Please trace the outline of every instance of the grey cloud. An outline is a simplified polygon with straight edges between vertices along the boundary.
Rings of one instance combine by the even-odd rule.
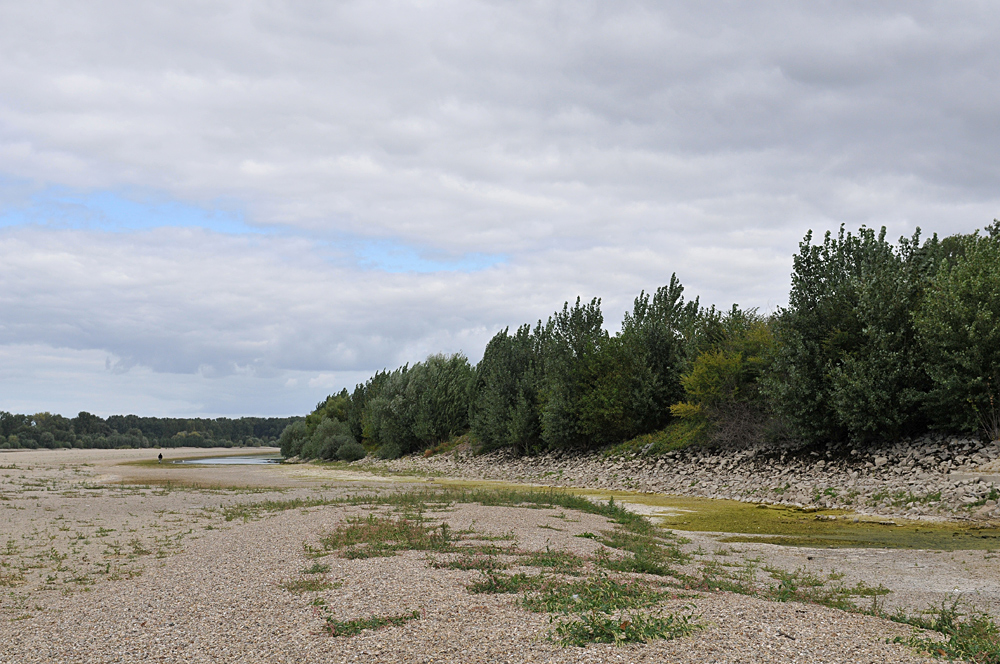
[[[150,191],[195,205],[244,211],[248,223],[278,232],[253,239],[186,230],[107,234],[27,228],[0,232],[0,343],[100,353],[123,380],[149,370],[225,382],[251,375],[273,387],[291,379],[302,385],[422,358],[427,352],[464,350],[474,357],[495,329],[545,317],[566,298],[603,296],[608,321],[618,320],[639,290],[658,287],[675,271],[702,302],[773,307],[785,298],[792,253],[807,228],[886,224],[892,237],[914,231],[967,232],[999,215],[1000,58],[994,46],[1000,11],[987,3],[836,3],[554,2],[324,3],[207,2],[39,2],[0,5],[0,175],[27,183],[13,189],[0,178],[0,205],[14,205],[50,184],[85,189]],[[393,274],[359,268],[342,238],[382,240],[417,247],[428,255],[505,254],[506,263],[473,273]]]
[[[918,185],[943,185],[946,198],[965,196],[995,202],[996,171],[983,156],[996,152],[996,57],[990,44],[997,13],[966,4],[943,15],[932,5],[866,4],[804,8],[794,3],[717,6],[683,3],[497,5],[480,3],[295,5],[225,4],[147,8],[114,3],[62,7],[35,21],[24,8],[8,9],[4,43],[19,55],[0,70],[2,86],[22,91],[0,108],[8,162],[40,178],[58,175],[93,187],[128,182],[165,189],[196,200],[224,194],[248,201],[253,219],[323,231],[333,228],[432,243],[445,249],[518,251],[543,248],[562,233],[574,233],[581,222],[609,223],[637,202],[660,208],[682,200],[695,208],[715,203],[736,214],[739,196],[751,191],[768,203],[752,221],[769,226],[785,197],[798,197],[834,216],[838,206],[797,186],[802,171],[865,185],[887,175],[915,177]],[[652,214],[640,223],[645,228],[663,221]]]

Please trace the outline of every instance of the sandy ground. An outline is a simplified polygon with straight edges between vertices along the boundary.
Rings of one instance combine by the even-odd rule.
[[[427,485],[424,479],[383,478],[299,467],[255,466],[173,467],[121,464],[154,458],[151,450],[71,451],[0,453],[0,662],[338,662],[342,661],[455,662],[912,662],[927,661],[907,647],[885,641],[911,629],[890,622],[811,605],[767,602],[738,594],[718,593],[682,598],[664,608],[674,611],[689,603],[707,627],[687,638],[626,647],[603,645],[564,648],[548,640],[548,616],[523,610],[512,595],[471,595],[464,588],[479,572],[431,568],[425,553],[407,552],[395,557],[351,560],[328,556],[328,579],[338,587],[297,594],[281,587],[313,563],[304,549],[350,515],[369,508],[326,506],[290,510],[258,519],[225,521],[223,507],[244,503],[400,490]],[[841,572],[846,583],[884,584],[894,590],[890,601],[912,609],[942,602],[956,591],[997,615],[999,566],[990,552],[954,552],[793,549],[769,545],[719,544],[708,534],[694,534],[686,548],[698,558],[738,566],[803,568],[816,573]],[[484,534],[512,534],[521,550],[568,550],[590,555],[598,544],[574,535],[608,528],[601,517],[550,510],[462,505],[436,516],[454,529],[471,528]],[[348,638],[332,638],[323,634],[326,615],[342,620],[415,611],[422,612],[417,621]],[[243,450],[170,450],[168,457],[247,453]]]

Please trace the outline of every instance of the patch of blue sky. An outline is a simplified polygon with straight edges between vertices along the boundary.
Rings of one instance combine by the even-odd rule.
[[[80,191],[62,187],[52,186],[14,197],[4,196],[0,201],[0,227],[27,225],[38,225],[58,229],[98,230],[108,232],[120,232],[165,227],[196,227],[229,234],[264,233],[269,231],[247,224],[241,211],[220,206],[204,207],[171,199],[165,196],[135,192],[110,190]],[[13,188],[6,187],[8,193]]]
[[[35,187],[24,181],[0,177],[0,228],[30,225],[54,229],[74,229],[108,232],[138,231],[164,227],[191,227],[229,234],[301,235],[338,249],[338,262],[346,260],[363,269],[395,273],[474,272],[507,262],[507,255],[478,252],[455,254],[391,239],[374,239],[334,232],[333,236],[306,231],[297,234],[294,227],[285,225],[269,227],[248,224],[238,205],[222,204],[206,207],[176,200],[164,194],[122,189],[83,191],[61,186]]]

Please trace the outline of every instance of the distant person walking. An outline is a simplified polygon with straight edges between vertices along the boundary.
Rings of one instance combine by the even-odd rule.
[[[158,463],[162,463],[163,457],[163,456],[162,453],[158,454]]]

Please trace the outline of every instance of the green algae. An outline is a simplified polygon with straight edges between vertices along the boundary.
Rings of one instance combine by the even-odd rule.
[[[823,548],[883,548],[940,550],[944,551],[1000,549],[1000,528],[945,521],[930,521],[859,515],[846,510],[800,508],[716,499],[657,494],[565,488],[553,489],[604,501],[611,499],[627,508],[648,516],[664,527],[680,531],[721,533],[720,542],[740,542]],[[516,488],[540,490],[540,486],[490,481],[437,480],[436,483],[473,488]]]
[[[881,517],[860,516],[844,510],[798,508],[715,499],[636,494],[626,495],[615,495],[616,502],[635,502],[652,508],[650,515],[667,528],[684,531],[724,533],[719,542],[750,542],[824,548],[890,548],[939,550],[1000,549],[1000,529],[953,522],[916,520]]]

